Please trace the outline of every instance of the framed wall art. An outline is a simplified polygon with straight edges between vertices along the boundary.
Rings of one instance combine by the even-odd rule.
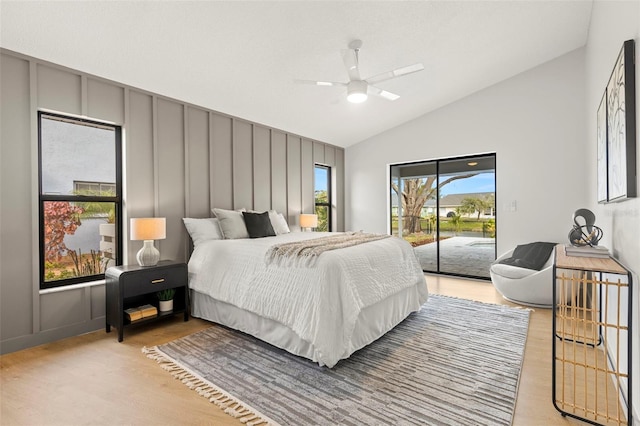
[[[605,92],[606,104],[607,185],[607,202],[620,201],[636,196],[636,144],[635,91],[634,40],[625,41],[617,59]],[[598,198],[601,198],[600,187],[598,182]]]
[[[598,203],[604,203],[608,202],[608,188],[607,141],[607,95],[606,89],[599,105],[597,113],[597,199]]]

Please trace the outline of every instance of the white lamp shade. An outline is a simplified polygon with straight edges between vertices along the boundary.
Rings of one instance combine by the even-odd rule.
[[[316,214],[301,214],[300,217],[300,227],[303,228],[316,228],[318,224],[318,219]]]
[[[130,218],[130,240],[157,240],[166,238],[166,218]]]

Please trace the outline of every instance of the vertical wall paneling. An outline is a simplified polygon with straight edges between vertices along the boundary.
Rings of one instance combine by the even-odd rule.
[[[331,167],[335,167],[335,153],[336,149],[335,148],[331,146],[325,145],[324,150],[324,160],[326,165]]]
[[[303,138],[301,148],[301,190],[302,212],[305,213],[314,213],[314,200],[315,196],[314,189],[314,171],[313,148],[313,142]]]
[[[291,135],[287,135],[287,179],[288,221],[289,225],[292,230],[299,230],[299,215],[302,211],[301,194],[301,142],[300,138]]]
[[[190,201],[191,197],[190,190],[190,178],[189,174],[190,168],[189,166],[190,162],[189,150],[190,142],[190,134],[189,107],[183,106],[182,110],[183,118],[183,151],[184,167],[183,169],[184,173],[183,177],[184,189],[184,204],[183,213],[185,217],[190,217]],[[188,246],[186,248],[188,251]]]
[[[334,197],[335,203],[334,209],[335,231],[345,231],[345,224],[344,220],[345,208],[344,183],[345,170],[344,161],[344,149],[335,149],[335,173],[336,181],[333,187],[335,195]]]
[[[82,322],[85,318],[86,313],[83,301],[84,288],[77,288],[62,292],[52,292],[41,295],[41,317],[42,331],[51,330],[62,327],[68,324],[76,324]],[[82,307],[80,310],[76,307]]]
[[[88,79],[86,75],[82,75],[80,76],[81,86],[81,111],[83,116],[89,116],[88,103]]]
[[[210,186],[209,177],[210,173],[209,162],[209,136],[210,132],[209,125],[209,112],[193,107],[188,107],[188,121],[186,126],[188,137],[186,138],[188,155],[186,174],[188,182],[188,199],[185,214],[191,217],[210,217]]]
[[[258,211],[265,211],[271,209],[271,151],[270,130],[262,126],[254,125],[253,130],[253,193],[254,209]]]
[[[124,88],[94,79],[87,79],[87,93],[86,97],[87,109],[87,115],[92,118],[109,121],[121,125],[124,121]]]
[[[61,70],[44,65],[38,64],[37,69],[37,84],[38,108],[46,109],[78,115],[82,115],[81,98],[81,80],[80,75]]]
[[[253,209],[253,129],[251,123],[238,119],[234,119],[233,142],[233,191],[234,209],[246,208],[247,209]]]
[[[152,166],[153,176],[153,185],[154,203],[153,216],[158,216],[159,206],[158,202],[159,184],[159,179],[158,175],[159,167],[159,158],[158,133],[159,135],[158,122],[159,121],[158,114],[158,96],[152,96],[152,139],[153,143],[152,156],[153,168]]]
[[[155,215],[155,193],[154,166],[155,168],[153,133],[153,101],[152,96],[132,90],[129,93],[129,121],[125,132],[126,138],[124,170],[124,182],[125,192],[124,207],[127,218],[148,217]],[[123,259],[126,264],[135,263],[135,255],[140,248],[139,243],[132,241],[128,238],[129,234],[125,232],[123,241],[127,249],[127,259]]]
[[[125,264],[136,264],[135,255],[143,243],[129,240],[128,223],[129,218],[159,216],[167,218],[167,239],[156,242],[163,259],[188,260],[188,236],[181,219],[188,214],[193,217],[210,217],[210,207],[232,208],[242,207],[264,210],[271,208],[283,213],[294,231],[299,229],[298,216],[301,211],[313,211],[313,163],[330,161],[331,155],[326,145],[200,107],[195,106],[21,54],[0,49],[1,114],[0,119],[0,183],[2,198],[0,205],[1,256],[0,261],[0,352],[5,353],[104,328],[105,289],[103,284],[40,291],[39,278],[38,110],[48,110],[62,114],[81,115],[123,126],[123,243]],[[342,176],[337,159],[336,173]],[[342,210],[343,201],[336,204]]]
[[[128,265],[129,253],[128,239],[129,231],[129,226],[128,221],[129,215],[127,209],[128,205],[127,201],[128,197],[128,190],[127,185],[128,179],[126,167],[129,161],[128,157],[129,137],[129,132],[128,132],[130,120],[130,89],[127,87],[123,87],[123,124],[121,136],[121,141],[122,145],[121,149],[122,159],[122,191],[121,195],[122,199],[122,210],[120,214],[122,218],[122,231],[120,238],[123,238],[122,250],[123,248],[122,258],[124,263]]]
[[[158,191],[157,198],[158,204],[157,217],[166,217],[166,239],[160,241],[159,248],[162,259],[186,259],[186,251],[187,243],[183,225],[185,192],[184,179],[184,121],[183,104],[160,98],[157,102],[157,134]]]
[[[32,329],[32,333],[36,333],[40,332],[40,311],[39,282],[40,278],[39,257],[37,250],[39,250],[39,145],[38,137],[37,116],[39,98],[38,73],[39,67],[35,61],[29,61],[29,105],[28,124],[30,127],[30,143],[28,144],[30,148],[31,184],[29,189],[31,193],[31,229],[36,231],[31,233],[32,253],[36,253],[31,258],[31,269],[30,273],[32,293]],[[5,93],[2,97],[6,97]]]
[[[0,281],[2,285],[0,301],[0,335],[4,338],[12,338],[32,332],[33,288],[31,281],[33,261],[33,240],[26,231],[32,227],[32,183],[31,154],[30,96],[31,90],[30,65],[28,61],[3,55],[0,64],[0,108],[2,112],[0,126],[0,191],[2,198],[0,205],[0,250],[2,254],[2,267],[0,267]]]
[[[210,158],[211,175],[210,175],[211,207],[233,209],[233,165],[232,142],[233,136],[232,119],[223,115],[212,113],[211,118]]]
[[[99,319],[104,318],[106,309],[106,294],[104,286],[94,286],[87,288],[90,292],[90,299],[91,303],[90,308],[90,319]]]
[[[287,197],[287,148],[286,134],[273,130],[271,132],[271,193],[272,201],[271,208],[281,213],[286,217],[288,216]]]
[[[314,142],[313,145],[313,158],[315,163],[321,164],[325,164],[325,154],[324,150],[325,146],[323,143],[318,142]]]

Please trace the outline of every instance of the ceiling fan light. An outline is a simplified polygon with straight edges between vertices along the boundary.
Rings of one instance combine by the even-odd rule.
[[[352,92],[354,93],[349,93],[347,97],[347,100],[352,103],[361,103],[367,100],[368,97],[366,93],[356,92]]]
[[[348,92],[347,97],[347,101],[354,103],[361,103],[367,100],[368,96],[367,95],[367,84],[363,81],[351,81],[348,86],[347,91]]]

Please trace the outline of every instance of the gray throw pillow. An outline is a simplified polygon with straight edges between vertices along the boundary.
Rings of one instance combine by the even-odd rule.
[[[216,216],[219,220],[220,226],[225,239],[234,239],[249,238],[249,234],[241,211],[237,211],[214,208],[213,211]]]

